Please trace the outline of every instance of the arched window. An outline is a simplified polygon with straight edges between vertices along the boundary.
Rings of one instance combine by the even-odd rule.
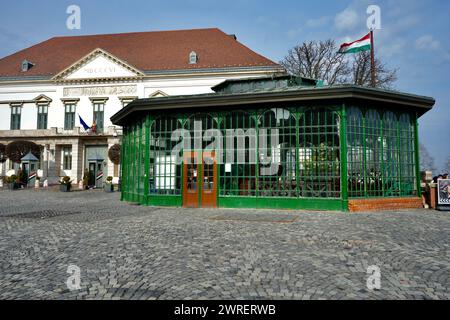
[[[348,171],[348,189],[350,197],[364,197],[364,177],[365,173],[364,158],[365,151],[364,146],[364,137],[363,114],[359,108],[355,107],[350,107],[347,112],[347,149],[348,157],[347,155]]]
[[[249,113],[241,111],[226,113],[221,125],[221,130],[224,137],[224,162],[220,167],[220,184],[221,186],[220,191],[221,195],[230,196],[256,196],[256,159],[257,155],[256,150],[257,144],[256,121]]]
[[[384,112],[383,121],[383,142],[382,146],[383,150],[383,157],[382,161],[383,171],[383,180],[384,196],[399,196],[400,192],[399,177],[400,179],[399,165],[400,161],[399,146],[397,127],[398,122],[395,114],[390,111]]]
[[[366,144],[365,153],[365,177],[364,181],[366,186],[366,191],[368,196],[382,196],[382,144],[381,132],[382,124],[380,115],[377,110],[369,109],[365,115],[365,146]]]
[[[290,110],[282,108],[273,108],[264,112],[259,118],[259,144],[258,148],[259,174],[259,190],[261,196],[272,197],[297,197],[296,156],[297,137],[296,132],[296,120],[294,115]]]
[[[414,141],[415,143],[414,125],[409,114],[403,112],[399,119],[399,136],[400,140],[401,168],[401,191],[402,195],[408,196],[417,195],[416,178],[415,146]]]
[[[338,113],[327,108],[318,108],[307,109],[301,116],[299,120],[299,171],[300,175],[298,180],[300,193],[301,197],[312,197],[333,198],[340,197],[340,142],[339,138],[340,130],[340,121]]]
[[[188,130],[190,134],[191,138],[191,142],[189,150],[193,151],[197,151],[206,150],[207,148],[211,148],[211,144],[215,143],[219,144],[219,141],[216,141],[214,137],[209,141],[206,139],[204,139],[204,135],[207,130],[214,129],[218,129],[216,120],[212,116],[208,114],[199,113],[191,116],[188,118],[184,126],[184,129]]]
[[[192,64],[196,64],[198,61],[198,56],[196,52],[192,51],[189,56],[189,63]]]

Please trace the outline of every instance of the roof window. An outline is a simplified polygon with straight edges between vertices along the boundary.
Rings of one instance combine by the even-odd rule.
[[[189,56],[189,63],[192,64],[196,64],[198,61],[198,56],[196,52],[192,51]]]
[[[34,64],[25,59],[22,63],[21,68],[22,72],[26,72],[31,69],[34,65]]]

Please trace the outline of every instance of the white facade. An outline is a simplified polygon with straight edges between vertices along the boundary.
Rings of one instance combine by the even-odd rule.
[[[134,99],[179,95],[210,93],[212,87],[228,79],[265,76],[280,72],[278,68],[248,68],[223,70],[207,70],[191,72],[166,72],[158,74],[145,74],[106,52],[98,49],[50,79],[25,80],[27,79],[0,80],[0,143],[7,144],[16,140],[26,140],[35,142],[42,147],[42,159],[38,173],[42,181],[47,180],[49,184],[55,184],[64,175],[70,176],[75,184],[79,182],[88,166],[86,148],[100,146],[104,159],[104,180],[108,176],[114,176],[114,182],[118,181],[120,169],[105,156],[109,147],[121,141],[121,128],[111,124],[110,117]],[[103,105],[103,132],[95,135],[87,133],[80,123],[78,114],[89,127],[94,123],[94,106],[97,102]],[[75,120],[73,128],[65,129],[66,104],[75,104]],[[41,104],[48,107],[46,129],[38,129],[38,108]],[[20,107],[20,128],[16,129],[12,126],[12,107]],[[7,176],[15,172],[8,159],[6,164]],[[71,165],[67,164],[66,157],[71,150]]]

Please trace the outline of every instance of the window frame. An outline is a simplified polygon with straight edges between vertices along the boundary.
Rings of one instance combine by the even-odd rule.
[[[93,123],[95,120],[96,126],[96,132],[99,133],[103,133],[105,128],[105,120],[104,111],[106,106],[106,102],[107,102],[109,98],[105,97],[97,97],[93,98],[89,98],[91,101],[92,105]],[[101,106],[101,110],[99,111],[95,109],[100,106]],[[97,121],[100,119],[102,121]]]
[[[72,102],[68,102],[64,104],[65,111],[64,115],[64,130],[73,130],[75,126],[75,119],[76,107],[76,103]],[[73,112],[72,110],[68,111],[68,107],[73,107]]]
[[[10,113],[11,117],[10,122],[10,130],[20,130],[21,126],[21,113],[23,105],[22,104],[18,105],[13,104],[12,106],[11,104],[11,111]]]
[[[48,127],[48,110],[49,104],[38,104],[37,107],[37,129],[40,130],[46,130]]]
[[[62,166],[63,170],[72,170],[72,146],[63,146],[62,149]]]

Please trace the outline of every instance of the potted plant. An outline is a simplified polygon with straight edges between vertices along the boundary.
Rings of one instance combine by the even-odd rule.
[[[64,176],[60,182],[60,191],[65,192],[70,192],[71,188],[71,184],[72,182],[70,178],[71,177],[66,176],[65,177]]]
[[[18,181],[19,177],[16,175],[12,175],[6,178],[6,183],[8,184],[8,188],[9,190],[13,190],[18,189],[17,179]]]
[[[108,176],[106,179],[105,183],[104,184],[104,191],[107,192],[112,192],[114,191],[114,187],[112,182],[113,178],[112,176]]]

